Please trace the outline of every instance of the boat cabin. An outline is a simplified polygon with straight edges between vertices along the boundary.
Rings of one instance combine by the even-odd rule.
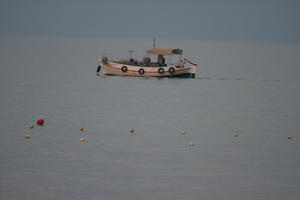
[[[157,55],[157,59],[156,62],[151,62],[151,61],[150,57],[144,57],[142,61],[134,60],[136,59],[130,58],[129,60],[115,61],[117,63],[123,64],[136,66],[151,67],[160,67],[167,66],[165,59],[165,56],[180,55],[179,62],[177,63],[180,63],[180,61],[182,54],[183,50],[181,49],[162,48],[154,48],[156,49],[151,49],[147,51],[147,54],[153,55]]]

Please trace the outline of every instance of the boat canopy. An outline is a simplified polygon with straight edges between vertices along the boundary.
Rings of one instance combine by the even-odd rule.
[[[147,51],[148,54],[161,55],[181,55],[183,51],[182,49],[178,49],[164,48],[154,48],[156,49],[151,49]]]

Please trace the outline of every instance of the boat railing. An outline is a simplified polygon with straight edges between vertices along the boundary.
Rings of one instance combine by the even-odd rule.
[[[147,64],[146,64],[141,61],[135,60],[120,60],[118,61],[110,61],[112,62],[120,64],[128,65],[133,66],[150,67],[161,67],[170,66],[174,66],[174,63],[160,64],[162,63],[155,62],[151,62]]]

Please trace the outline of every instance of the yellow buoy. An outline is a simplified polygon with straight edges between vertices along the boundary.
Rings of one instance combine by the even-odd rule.
[[[179,134],[186,135],[187,133],[187,132],[183,130],[179,132],[181,133]]]
[[[32,137],[29,135],[25,135],[24,138],[26,139],[30,139]]]
[[[85,142],[86,140],[83,136],[81,139],[80,137],[80,142]]]
[[[34,128],[34,125],[30,125],[29,128],[32,129]]]
[[[129,132],[132,136],[133,135],[135,134],[135,129],[130,129]]]
[[[195,145],[195,144],[191,142],[189,143],[188,144],[189,147],[194,147]]]
[[[232,134],[234,137],[238,137],[240,135],[238,133],[234,133]]]
[[[80,131],[84,131],[84,128],[82,127],[81,126]]]
[[[293,139],[293,136],[288,136],[288,140],[289,140]]]

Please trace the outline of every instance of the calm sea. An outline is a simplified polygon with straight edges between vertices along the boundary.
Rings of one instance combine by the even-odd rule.
[[[61,199],[66,200],[89,199],[121,200],[185,199],[194,200],[205,199],[246,200],[261,199],[265,200],[300,199],[300,45],[288,44],[267,44],[205,41],[157,41],[157,47],[183,48],[185,57],[200,64],[196,79],[170,79],[119,77],[96,75],[97,60],[100,55],[115,59],[126,58],[129,50],[135,50],[134,56],[141,58],[145,55],[145,50],[151,47],[152,40],[63,38],[6,37],[2,36],[0,42],[0,196],[1,200]],[[38,118],[46,119],[45,126],[28,129],[29,125],[34,124]],[[135,128],[135,135],[131,135],[127,130]],[[31,139],[23,139],[26,134],[31,135]],[[187,131],[186,136],[179,133],[183,130]],[[194,147],[187,146],[190,142],[195,143]],[[80,142],[81,137],[87,138],[85,142]],[[293,136],[293,140],[288,140],[287,136]],[[79,131],[80,127],[84,127],[85,131]],[[231,136],[236,132],[238,137]]]

